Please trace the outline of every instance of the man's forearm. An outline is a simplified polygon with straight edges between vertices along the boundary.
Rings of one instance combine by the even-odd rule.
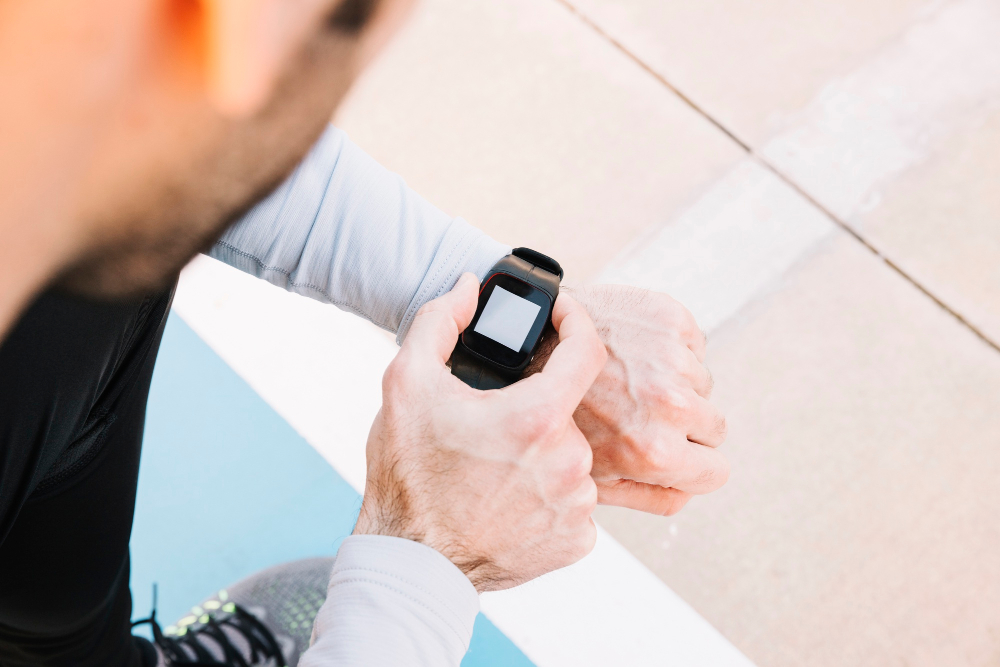
[[[509,253],[511,247],[498,243],[460,218],[451,218],[408,188],[401,177],[387,170],[350,141],[343,132],[331,125],[299,166],[285,182],[231,227],[209,252],[211,256],[286,289],[326,302],[357,314],[396,334],[400,342],[420,306],[450,290],[462,273],[468,270],[482,278],[498,259]]]
[[[510,248],[496,242],[461,219],[449,217],[408,188],[402,178],[388,171],[352,143],[343,132],[331,126],[287,180],[229,229],[208,254],[281,287],[352,311],[404,338],[419,307],[449,291],[463,272],[470,271],[482,277]],[[467,649],[478,607],[478,595],[466,576],[446,558],[425,545],[398,538],[378,536],[352,536],[343,543],[331,579],[328,597],[316,620],[313,646],[303,657],[301,665],[458,665]]]

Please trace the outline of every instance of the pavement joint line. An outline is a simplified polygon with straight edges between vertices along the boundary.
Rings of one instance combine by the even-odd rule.
[[[975,325],[937,296],[879,249],[877,245],[835,214],[795,181],[789,177],[719,120],[714,117],[674,85],[663,75],[631,51],[620,41],[613,37],[569,0],[555,0],[602,38],[608,42],[634,63],[673,93],[690,108],[723,133],[763,167],[772,173],[812,204],[825,216],[891,269],[996,352],[1000,353],[1000,342],[994,341]]]
[[[859,243],[953,318],[969,330],[984,343],[995,351],[1000,353],[1000,344],[994,341],[976,326],[934,294],[889,257],[872,242],[861,234],[853,227],[840,219],[802,187],[793,180],[785,176],[782,172],[763,157],[751,151],[750,155],[764,167],[781,179]]]
[[[558,4],[562,5],[582,22],[604,39],[610,43],[624,55],[682,100],[688,106],[695,111],[748,153],[753,154],[752,148],[731,130],[704,110],[688,96],[671,83],[662,75],[633,53],[619,41],[613,37],[586,15],[578,9],[568,0],[555,0]]]

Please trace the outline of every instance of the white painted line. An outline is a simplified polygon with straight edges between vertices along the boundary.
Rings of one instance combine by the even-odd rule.
[[[758,153],[840,219],[861,226],[860,215],[879,205],[879,187],[893,176],[923,161],[950,133],[982,122],[1000,106],[1000,4],[993,0],[960,0],[935,4],[899,38],[851,74],[830,83],[805,110],[789,118],[789,127],[767,142]],[[705,331],[713,330],[778,279],[836,227],[816,207],[751,158],[746,159],[665,227],[633,244],[597,278],[598,282],[621,282],[669,293],[689,307]]]
[[[710,331],[732,316],[766,286],[776,280],[806,252],[837,228],[824,214],[769,170],[748,157],[670,223],[650,238],[640,239],[624,252],[622,257],[598,276],[595,282],[629,284],[670,294],[688,307],[704,330]]]
[[[578,667],[582,665],[672,667],[749,667],[753,664],[683,600],[600,527],[597,545],[589,556],[573,566],[544,576],[513,590],[482,595],[482,608],[491,620],[539,666]]]
[[[935,4],[925,17],[856,71],[827,85],[808,107],[790,119],[790,127],[771,140],[760,151],[761,155],[842,220],[853,221],[856,215],[876,206],[880,198],[877,189],[882,182],[925,159],[943,139],[957,130],[981,122],[1000,107],[1000,4],[993,0],[964,0]]]
[[[177,313],[252,387],[336,468],[360,493],[365,479],[364,450],[368,429],[380,405],[381,374],[397,350],[390,336],[361,320],[336,309],[281,290],[211,259],[199,257],[184,270],[174,305]],[[602,530],[596,551],[579,563],[517,589],[482,597],[484,613],[540,667],[601,665],[713,667],[747,667],[752,664],[678,596]]]

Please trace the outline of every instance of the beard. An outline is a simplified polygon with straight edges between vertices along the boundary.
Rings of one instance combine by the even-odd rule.
[[[241,180],[238,184],[221,177],[219,170],[210,168],[192,169],[191,178],[178,182],[163,178],[131,207],[120,206],[116,215],[103,218],[98,228],[113,231],[96,237],[53,281],[55,289],[92,297],[109,299],[126,298],[161,290],[176,281],[180,271],[197,253],[207,251],[224,232],[256,203],[276,188],[296,162],[292,159],[290,164],[269,164],[275,171],[267,178]]]
[[[81,228],[91,230],[80,251],[53,279],[53,288],[97,298],[125,298],[161,290],[174,282],[182,268],[198,253],[208,250],[230,225],[281,184],[323,132],[333,112],[354,79],[353,63],[358,33],[377,2],[370,0],[348,0],[335,11],[327,25],[308,42],[281,78],[264,110],[249,119],[230,120],[201,109],[180,122],[172,140],[160,143],[161,150],[137,151],[130,168],[114,170],[115,185],[82,217]]]

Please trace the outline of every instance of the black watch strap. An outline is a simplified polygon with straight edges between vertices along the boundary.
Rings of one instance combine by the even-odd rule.
[[[483,390],[502,388],[514,383],[520,378],[515,375],[503,374],[465,350],[462,345],[458,345],[453,352],[451,359],[451,373],[473,388]]]
[[[525,248],[515,248],[511,254],[501,259],[495,264],[490,273],[506,273],[531,284],[547,293],[554,303],[559,291],[560,282],[563,276],[563,271],[559,264],[550,258],[535,251]]]
[[[546,292],[554,303],[559,291],[559,286],[564,273],[561,266],[554,260],[536,251],[526,248],[515,248],[511,254],[502,259],[491,269],[490,273],[506,273],[525,281]],[[520,379],[520,374],[507,373],[482,359],[466,349],[460,340],[451,357],[451,373],[473,388],[484,390],[506,387]]]

